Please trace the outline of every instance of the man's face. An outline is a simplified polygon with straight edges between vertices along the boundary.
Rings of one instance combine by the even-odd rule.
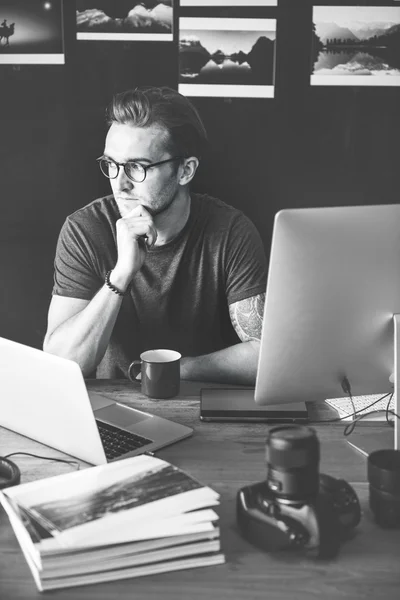
[[[178,181],[178,167],[179,161],[173,161],[147,170],[146,178],[142,183],[137,183],[129,179],[126,175],[124,169],[120,167],[118,175],[115,179],[110,179],[111,187],[116,201],[123,216],[139,204],[143,205],[152,215],[158,214],[170,206],[175,198],[180,188]],[[123,124],[113,123],[107,133],[104,152],[105,156],[123,164],[128,161],[136,161],[145,166],[149,164],[161,161],[173,157],[167,146],[168,133],[158,125],[154,125],[144,128]]]

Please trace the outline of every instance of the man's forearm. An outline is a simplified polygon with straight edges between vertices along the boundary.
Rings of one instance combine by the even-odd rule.
[[[194,357],[185,357],[181,359],[181,379],[226,383],[240,385],[255,385],[257,371],[260,346],[260,342],[256,340],[246,342],[242,342],[210,354]]]
[[[57,327],[50,335],[45,337],[44,346],[44,351],[76,361],[80,366],[84,376],[88,376],[97,366],[105,354],[121,304],[122,298],[103,286],[85,308]]]

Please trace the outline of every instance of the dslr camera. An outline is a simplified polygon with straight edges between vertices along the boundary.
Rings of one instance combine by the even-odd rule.
[[[325,559],[332,558],[337,554],[341,541],[346,538],[360,521],[361,511],[358,498],[354,490],[346,481],[319,473],[319,461],[320,457],[319,442],[315,430],[307,426],[289,425],[271,427],[266,442],[267,475],[265,480],[242,488],[238,491],[236,504],[237,521],[241,534],[253,544],[267,551],[288,550],[303,550],[309,557]]]

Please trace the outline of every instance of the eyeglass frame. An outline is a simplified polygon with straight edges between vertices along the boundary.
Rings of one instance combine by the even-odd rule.
[[[140,183],[144,182],[147,176],[147,170],[153,167],[161,165],[170,162],[174,160],[180,160],[186,157],[181,156],[177,156],[167,159],[146,165],[144,165],[138,161],[132,160],[124,163],[120,163],[103,155],[95,160],[98,162],[101,171],[103,175],[109,179],[116,179],[118,176],[120,171],[120,167],[124,168],[125,175],[127,176],[129,180],[136,183]],[[129,163],[133,163],[138,165],[142,168],[144,172],[144,176],[141,181],[137,181],[131,178],[127,172],[126,167]],[[108,160],[116,165],[118,169],[115,176],[111,177],[105,174],[101,167],[100,162],[100,161],[104,160]]]

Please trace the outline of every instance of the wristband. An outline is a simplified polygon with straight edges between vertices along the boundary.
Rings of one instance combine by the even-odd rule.
[[[105,279],[105,283],[106,285],[111,291],[120,296],[125,296],[129,289],[129,285],[125,292],[123,292],[113,285],[110,281],[110,275],[112,271],[110,269],[106,274]]]

